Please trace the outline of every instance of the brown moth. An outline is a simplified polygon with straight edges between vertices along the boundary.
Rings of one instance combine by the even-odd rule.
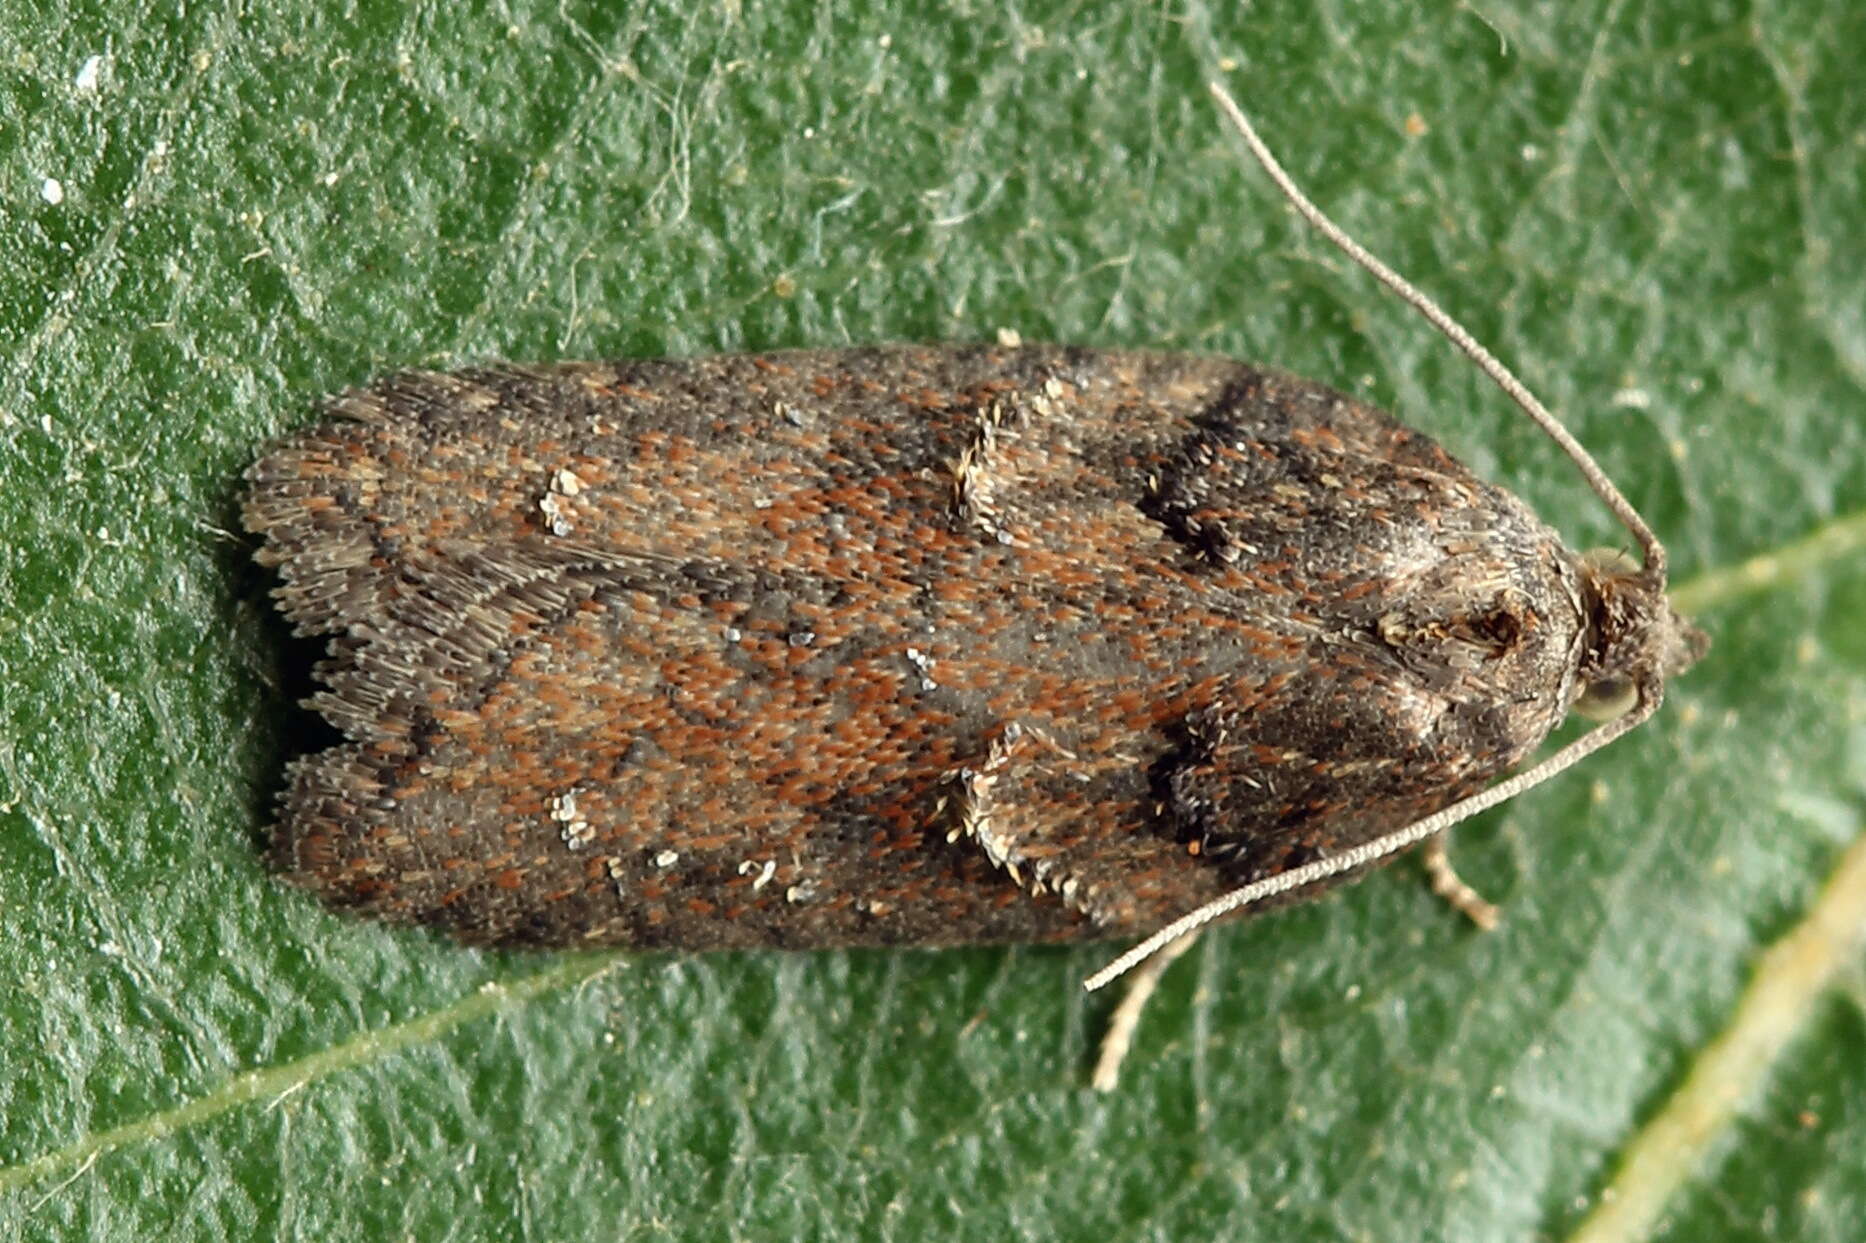
[[[1346,239],[1294,189],[1222,91],[1227,115],[1298,209],[1476,359],[1569,453],[1642,546],[1644,566],[1574,554],[1511,493],[1475,477],[1429,438],[1326,386],[1223,358],[1044,346],[892,347],[400,374],[338,397],[323,424],[285,439],[252,468],[244,517],[298,634],[331,636],[312,701],[346,741],[293,763],[272,853],[284,876],[335,905],[487,945],[814,948],[1150,937],[1118,970],[1236,909],[1314,893],[1553,773],[1644,720],[1707,641],[1667,607],[1663,549],[1562,427],[1441,311]],[[1621,713],[1529,772],[1503,781],[1575,706]],[[1483,912],[1439,860],[1439,888]]]

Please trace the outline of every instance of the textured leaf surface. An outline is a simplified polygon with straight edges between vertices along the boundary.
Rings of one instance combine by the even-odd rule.
[[[1294,1240],[1560,1237],[1577,1225],[1634,1137],[1730,1023],[1759,951],[1803,918],[1866,808],[1866,184],[1866,97],[1855,85],[1866,16],[1850,3],[1330,6],[985,5],[442,5],[76,6],[0,4],[0,727],[0,1237],[1181,1239],[1243,1233]],[[1203,349],[1271,362],[1375,397],[1519,491],[1582,547],[1619,538],[1566,466],[1424,328],[1294,225],[1221,130],[1199,84],[1228,58],[1226,76],[1300,179],[1362,239],[1439,295],[1567,417],[1670,541],[1683,593],[1718,643],[1647,731],[1459,835],[1465,874],[1508,909],[1498,933],[1473,934],[1400,868],[1332,899],[1216,934],[1169,975],[1116,1097],[1089,1094],[1084,1070],[1109,1002],[1078,991],[1100,950],[586,959],[485,955],[334,917],[269,881],[256,856],[285,757],[320,740],[289,701],[306,687],[235,525],[238,474],[271,435],[308,419],[316,396],[393,366],[990,336]],[[1797,1032],[1669,1204],[1663,1239],[1851,1239],[1866,1205],[1862,976],[1855,964],[1786,1019]]]

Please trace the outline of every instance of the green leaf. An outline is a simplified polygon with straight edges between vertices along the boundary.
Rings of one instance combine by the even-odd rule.
[[[1866,1087],[1856,902],[1836,889],[1825,966],[1800,993],[1745,994],[1760,952],[1806,920],[1866,808],[1866,93],[1856,89],[1866,10],[1841,0],[1461,5],[681,4],[147,6],[0,4],[0,865],[0,1236],[87,1238],[1521,1239],[1574,1231],[1638,1139],[1756,1005],[1784,1036],[1725,1076],[1737,1109],[1695,1138],[1657,1230],[1665,1240],[1852,1239],[1866,1202]],[[1567,466],[1440,339],[1292,221],[1223,130],[1201,83],[1224,76],[1301,182],[1359,238],[1441,298],[1560,411],[1670,542],[1680,593],[1717,641],[1653,726],[1460,833],[1453,849],[1467,877],[1507,909],[1500,931],[1477,935],[1429,896],[1407,864],[1327,900],[1214,933],[1167,977],[1115,1096],[1086,1091],[1086,1069],[1111,1001],[1079,992],[1104,949],[591,958],[488,955],[333,916],[270,880],[257,857],[285,758],[320,740],[291,700],[305,690],[236,523],[239,471],[326,392],[395,366],[990,336],[1210,350],[1271,362],[1376,398],[1527,498],[1581,547],[1622,539]]]

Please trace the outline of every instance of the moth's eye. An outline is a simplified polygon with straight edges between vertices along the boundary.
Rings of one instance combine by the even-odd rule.
[[[1614,547],[1596,547],[1581,555],[1583,563],[1597,572],[1621,576],[1630,576],[1638,573],[1641,567],[1626,551]]]
[[[1620,717],[1632,709],[1638,699],[1638,687],[1630,678],[1606,678],[1588,684],[1575,702],[1574,710],[1591,721],[1604,722]]]

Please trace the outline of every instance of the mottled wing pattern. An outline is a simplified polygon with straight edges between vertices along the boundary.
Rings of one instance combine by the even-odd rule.
[[[1580,620],[1572,559],[1516,500],[1473,478],[1429,440],[1328,389],[1228,361],[1180,355],[1032,348],[852,350],[401,375],[336,399],[333,420],[284,442],[253,468],[245,519],[282,577],[277,599],[300,633],[333,636],[314,703],[348,741],[293,765],[274,851],[286,874],[333,902],[487,943],[798,947],[1048,940],[1142,933],[1236,883],[1353,843],[1437,808],[1523,758],[1567,709]]]

